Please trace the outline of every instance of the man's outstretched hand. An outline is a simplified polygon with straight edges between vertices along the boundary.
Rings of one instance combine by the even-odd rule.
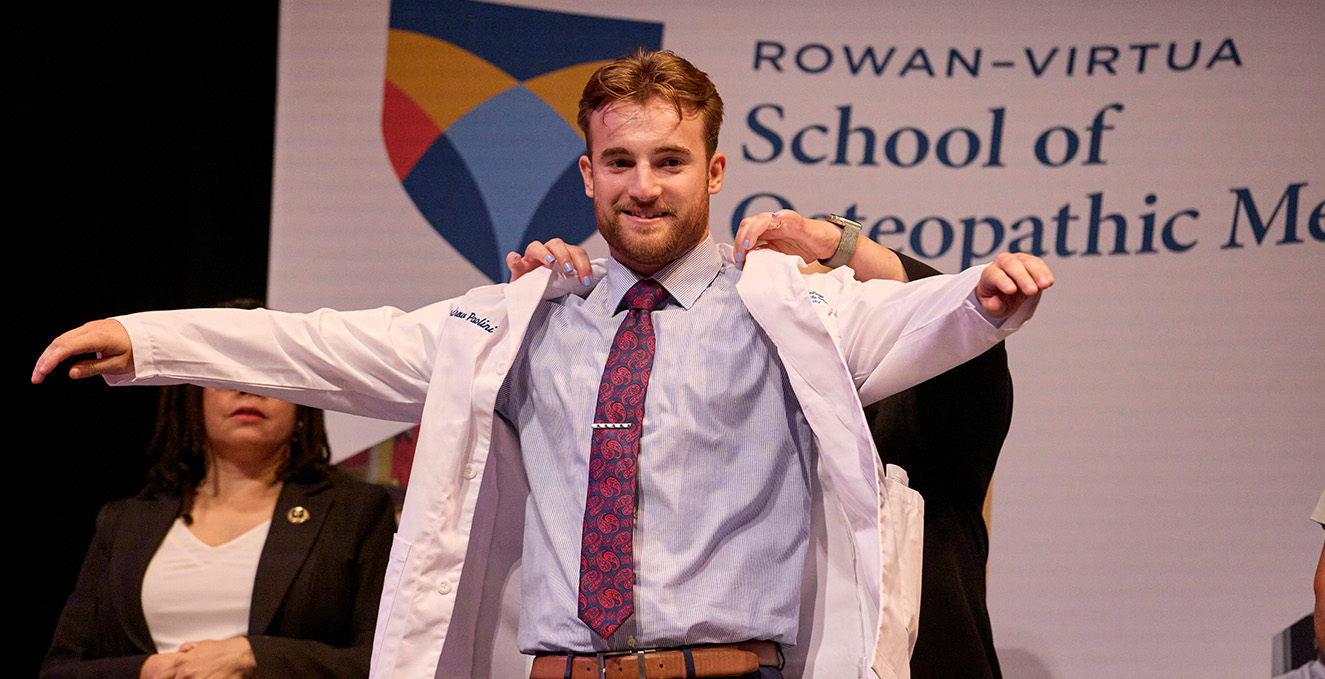
[[[1016,312],[1024,301],[1038,294],[1054,284],[1054,278],[1046,263],[1038,257],[1023,253],[1001,253],[983,271],[975,290],[977,298],[990,318],[1001,319],[1008,318]]]
[[[30,382],[40,384],[60,363],[74,356],[96,352],[97,358],[80,360],[71,366],[68,373],[70,378],[79,379],[103,374],[118,375],[132,372],[134,366],[131,340],[127,332],[119,322],[114,320],[100,320],[91,322],[58,336],[44,351],[34,366]]]

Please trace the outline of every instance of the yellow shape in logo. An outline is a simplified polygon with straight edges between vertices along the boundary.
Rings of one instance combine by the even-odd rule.
[[[592,74],[610,61],[605,60],[574,65],[560,70],[547,73],[531,79],[525,83],[526,87],[546,102],[575,129],[579,131],[577,120],[579,101],[584,85]]]
[[[401,90],[443,131],[474,108],[496,95],[519,83],[514,78],[485,60],[462,48],[415,32],[394,29],[389,31],[386,70],[386,80]],[[574,107],[570,119],[574,125]]]

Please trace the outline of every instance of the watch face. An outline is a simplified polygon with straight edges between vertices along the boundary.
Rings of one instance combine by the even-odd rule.
[[[843,228],[849,226],[853,226],[857,228],[862,228],[859,223],[836,214],[829,214],[825,220]]]

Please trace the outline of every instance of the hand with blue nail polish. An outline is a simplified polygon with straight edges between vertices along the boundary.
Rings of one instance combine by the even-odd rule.
[[[513,282],[523,275],[540,267],[550,268],[559,275],[573,276],[588,288],[592,283],[592,270],[587,253],[582,247],[568,244],[557,237],[546,242],[533,241],[527,246],[523,256],[516,252],[507,254],[507,262]]]
[[[748,253],[754,250],[766,248],[801,257],[807,263],[832,256],[840,239],[840,229],[826,221],[806,219],[794,211],[785,209],[772,212],[765,212],[746,218],[740,223],[735,240],[735,262],[740,263],[747,261]]]
[[[802,271],[808,273],[825,271],[817,263],[833,256],[841,239],[841,228],[823,220],[805,218],[793,210],[784,209],[761,213],[741,220],[734,242],[736,264],[747,264],[749,252],[764,248],[799,257],[807,264]],[[857,242],[855,254],[849,263],[857,280],[887,279],[905,282],[908,278],[900,260],[894,252],[863,236]]]

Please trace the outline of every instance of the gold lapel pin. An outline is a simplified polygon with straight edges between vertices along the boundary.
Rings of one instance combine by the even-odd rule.
[[[310,517],[308,512],[303,506],[295,506],[288,511],[287,516],[287,520],[291,523],[297,525],[306,522]]]

